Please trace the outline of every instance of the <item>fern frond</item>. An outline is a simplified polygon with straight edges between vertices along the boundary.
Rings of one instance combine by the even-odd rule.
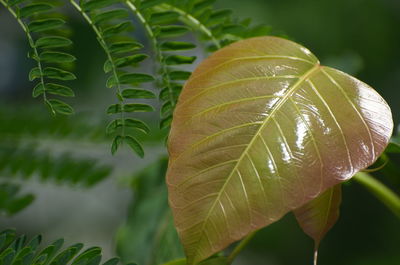
[[[17,237],[15,230],[8,229],[0,232],[0,264],[9,265],[45,265],[49,264],[58,265],[97,265],[101,264],[102,251],[100,247],[90,247],[81,252],[84,246],[84,245],[80,243],[69,246],[62,250],[64,242],[63,238],[55,241],[47,246],[40,247],[42,236],[37,236],[28,241],[26,236],[24,235]],[[119,258],[112,258],[101,265],[115,265],[119,264]]]
[[[28,145],[24,146],[9,142],[0,142],[0,213],[4,212],[11,215],[23,209],[33,201],[34,196],[31,194],[20,196],[18,192],[20,185],[10,182],[15,181],[15,176],[25,180],[33,176],[37,176],[42,181],[86,187],[91,187],[111,175],[112,169],[110,166],[100,165],[93,159],[78,158],[66,153],[56,156],[52,155],[47,151],[40,150],[33,145]]]
[[[143,0],[139,1],[123,0],[142,24],[148,36],[152,43],[158,68],[158,73],[160,77],[158,81],[158,85],[161,89],[160,98],[163,103],[161,109],[161,116],[160,129],[168,128],[172,119],[172,114],[182,87],[181,79],[186,80],[191,73],[177,68],[182,65],[192,64],[196,60],[196,56],[188,56],[179,54],[180,51],[193,49],[197,46],[191,42],[176,40],[189,32],[189,28],[180,24],[179,19],[181,15],[173,10],[168,10],[158,11],[155,6],[166,1]]]
[[[46,151],[40,150],[33,145],[24,146],[16,144],[4,143],[0,143],[0,178],[10,178],[13,176],[18,176],[27,179],[36,174],[42,181],[51,181],[55,183],[75,185],[86,187],[91,187],[104,179],[110,175],[113,169],[109,166],[103,165],[98,165],[97,161],[92,159],[74,157],[67,153],[55,156]]]
[[[113,9],[114,5],[120,3],[120,0],[100,0],[78,1],[70,0],[70,3],[79,11],[95,33],[98,41],[106,54],[107,59],[104,65],[104,72],[112,74],[107,81],[107,87],[111,88],[115,86],[118,103],[112,105],[107,109],[107,113],[111,115],[118,114],[120,117],[111,121],[107,128],[107,133],[114,137],[111,149],[112,154],[116,153],[122,143],[128,144],[140,157],[144,157],[144,151],[142,146],[134,136],[134,131],[140,131],[148,133],[148,127],[143,121],[129,118],[126,114],[134,112],[150,112],[154,110],[151,105],[140,103],[131,103],[127,101],[131,99],[156,98],[152,92],[138,88],[141,84],[154,81],[153,76],[147,74],[131,72],[129,68],[136,65],[149,57],[143,53],[137,53],[143,46],[131,37],[125,34],[134,27],[130,21],[125,19],[129,14],[127,10],[120,7]]]
[[[75,61],[75,57],[61,49],[71,45],[72,41],[62,35],[60,31],[65,23],[63,19],[57,17],[57,13],[53,11],[55,7],[51,2],[40,2],[32,0],[0,0],[1,3],[17,21],[27,37],[31,50],[29,57],[36,61],[37,66],[30,71],[29,76],[30,81],[39,80],[33,90],[32,94],[35,98],[41,96],[53,115],[58,114],[68,115],[73,113],[73,108],[62,100],[50,97],[50,95],[62,97],[74,97],[74,92],[67,86],[58,84],[59,81],[68,81],[76,79],[74,74],[64,69],[64,65]]]

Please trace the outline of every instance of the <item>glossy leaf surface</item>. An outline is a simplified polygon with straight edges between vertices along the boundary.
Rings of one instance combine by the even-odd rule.
[[[333,226],[336,222],[339,216],[339,210],[341,202],[341,185],[339,184],[327,190],[319,196],[309,202],[303,206],[299,208],[294,211],[295,216],[299,224],[305,233],[314,239],[315,245],[315,249],[317,249],[321,240],[325,235]]]
[[[320,65],[318,59],[307,49],[291,41],[274,37],[260,37],[237,42],[218,51],[200,65],[187,82],[180,96],[174,115],[169,142],[170,161],[167,176],[170,204],[173,210],[175,223],[186,251],[189,265],[195,264],[242,238],[251,232],[276,221],[288,212],[305,204],[329,188],[350,178],[358,171],[372,164],[385,148],[392,132],[393,125],[391,113],[387,104],[375,90],[358,80],[340,71]]]

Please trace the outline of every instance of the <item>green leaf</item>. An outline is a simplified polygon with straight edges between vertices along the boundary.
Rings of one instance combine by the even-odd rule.
[[[396,139],[392,138],[389,144],[385,150],[386,153],[400,153],[400,144]]]
[[[89,0],[91,1],[83,2],[82,0],[82,7],[84,11],[91,11],[107,7],[121,2],[121,0]]]
[[[68,87],[65,86],[52,83],[46,83],[44,87],[42,83],[38,83],[33,90],[33,97],[35,98],[44,93],[44,92],[56,95],[67,97],[74,97],[75,95],[72,89]],[[45,90],[44,88],[45,86]]]
[[[73,109],[71,106],[64,102],[56,99],[51,99],[46,101],[56,113],[62,114],[65,115],[70,115],[74,113]]]
[[[111,20],[116,19],[120,19],[129,17],[129,12],[125,9],[114,9],[95,15],[92,20],[93,22],[94,23],[99,24],[101,23],[108,22]]]
[[[134,137],[130,136],[125,136],[124,140],[138,156],[142,158],[144,157],[144,151],[142,146],[141,145]]]
[[[60,80],[64,81],[75,80],[76,78],[76,76],[72,73],[58,68],[52,67],[45,67],[43,71],[43,76],[47,77],[45,78]]]
[[[166,38],[177,37],[181,36],[187,33],[189,30],[187,27],[183,26],[172,25],[170,26],[163,26],[159,27],[159,30],[158,37],[162,38]]]
[[[33,70],[32,68],[29,74],[29,80],[32,81],[41,77],[42,75],[40,69],[38,67],[34,67]]]
[[[137,42],[131,41],[123,41],[119,42],[116,42],[111,45],[109,49],[111,53],[115,54],[122,53],[130,52],[138,50],[144,47],[143,46],[143,45]]]
[[[150,106],[151,105],[136,103],[131,103],[129,104],[125,104],[123,108],[124,112],[151,112],[155,110]]]
[[[135,99],[142,98],[149,99],[157,97],[150,91],[139,89],[126,89],[122,91],[122,97],[126,99]]]
[[[40,12],[40,13],[46,11],[50,10],[54,7],[53,6],[47,3],[33,3],[35,4],[30,4],[23,7],[19,9],[19,17],[22,18],[27,18]]]
[[[72,41],[66,38],[62,37],[54,36],[50,36],[52,37],[43,37],[38,39],[35,44],[36,47],[45,49],[49,48],[53,48],[66,47],[71,45],[72,43]]]
[[[167,179],[170,204],[174,214],[174,219],[188,258],[188,265],[194,265],[247,235],[278,220],[287,213],[304,205],[328,189],[349,179],[357,172],[371,165],[384,150],[389,141],[393,126],[390,108],[376,91],[364,83],[340,71],[320,65],[318,59],[304,47],[288,40],[275,37],[258,37],[237,42],[218,51],[200,64],[183,89],[175,109],[168,146],[170,157]]]
[[[167,116],[168,117],[162,119],[160,123],[160,129],[162,130],[167,128],[170,127],[172,120],[172,115],[171,115]]]
[[[175,41],[169,41],[161,44],[161,50],[165,51],[169,51],[188,50],[193,49],[197,46],[189,42]]]
[[[45,62],[52,63],[67,63],[75,61],[76,59],[75,57],[69,54],[61,52],[59,52],[45,51],[40,54],[40,59]]]
[[[29,31],[34,32],[40,32],[57,29],[58,28],[65,24],[65,21],[61,19],[55,18],[47,18],[49,19],[44,19],[32,21],[28,26]]]
[[[148,132],[149,134],[150,130],[148,126],[143,122],[137,119],[125,118],[123,124],[122,119],[117,119],[110,122],[106,129],[107,134],[112,134],[116,133],[118,129],[123,127],[124,126],[128,128],[135,129],[139,130],[147,134]]]
[[[333,226],[339,218],[339,210],[342,198],[341,193],[341,185],[339,184],[331,188],[330,188],[316,198],[310,201],[304,205],[294,211],[295,216],[299,224],[305,233],[314,239],[315,245],[316,252],[321,241],[325,235]]]
[[[123,137],[121,136],[116,136],[113,141],[111,149],[112,156],[113,155],[116,153],[123,141]]]
[[[131,22],[129,21],[125,21],[113,26],[111,26],[107,28],[103,31],[103,34],[104,38],[109,38],[114,36],[120,33],[129,31],[133,29],[133,26]],[[97,0],[92,0],[95,1]]]
[[[115,64],[116,66],[121,68],[124,67],[134,65],[148,58],[148,55],[144,54],[136,54],[134,55],[133,55],[117,59],[116,61],[115,59]]]
[[[46,88],[46,92],[51,94],[56,95],[67,97],[74,97],[75,95],[72,89],[66,86],[56,84],[52,83],[46,83],[45,88]]]
[[[193,73],[186,71],[173,71],[169,73],[170,79],[173,80],[187,80],[190,76]]]
[[[195,56],[189,56],[175,55],[171,55],[167,57],[165,61],[167,65],[174,65],[187,64],[191,64],[195,61],[197,57]]]
[[[151,76],[146,74],[138,73],[127,73],[119,76],[119,83],[122,84],[137,84],[154,81],[154,78]],[[118,84],[117,80],[116,80],[115,76],[113,76],[109,78],[107,82],[107,87],[111,88],[112,87]]]
[[[232,14],[232,10],[220,10],[211,14],[211,15],[207,21],[207,25],[208,27],[222,23],[228,20],[229,22],[230,17]]]
[[[180,15],[178,13],[171,11],[168,11],[164,12],[152,13],[150,19],[150,24],[171,24],[177,21]]]
[[[129,104],[123,104],[125,105],[117,104],[111,105],[107,110],[107,114],[115,114],[123,112],[151,112],[155,110],[150,106],[146,104],[135,103],[131,103]]]

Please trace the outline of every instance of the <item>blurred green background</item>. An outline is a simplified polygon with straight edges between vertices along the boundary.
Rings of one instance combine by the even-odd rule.
[[[84,123],[89,126],[79,135],[55,142],[51,137],[44,138],[39,147],[56,153],[71,152],[75,157],[86,156],[113,167],[112,176],[92,189],[67,186],[61,188],[50,183],[43,185],[33,178],[24,188],[24,192],[35,192],[36,200],[29,208],[12,217],[0,217],[0,229],[11,226],[30,235],[42,233],[50,240],[65,236],[68,242],[81,242],[104,247],[106,257],[116,254],[116,242],[119,246],[119,251],[129,262],[129,246],[138,244],[132,231],[128,231],[126,227],[133,223],[131,219],[133,208],[132,176],[164,154],[165,150],[159,135],[155,134],[152,139],[147,139],[147,157],[140,161],[127,150],[114,157],[109,156],[109,140],[103,138],[100,132],[107,122],[103,110],[112,102],[113,92],[103,86],[106,78],[102,71],[102,65],[105,58],[92,33],[79,16],[68,10],[73,18],[71,25],[75,44],[73,53],[80,59],[75,70],[79,80],[73,83],[78,97],[70,102],[84,118],[72,117],[61,123],[66,125]],[[400,118],[400,0],[394,0],[227,0],[218,0],[217,7],[234,9],[236,17],[243,19],[249,17],[258,23],[265,23],[272,26],[273,34],[286,36],[306,46],[326,65],[333,66],[356,76],[378,90],[392,107],[396,126]],[[320,250],[320,265],[400,265],[400,221],[361,186],[355,183],[350,183],[344,186],[343,203],[340,220],[323,241]],[[22,126],[29,131],[32,126],[30,116],[52,124],[56,122],[48,116],[41,103],[31,98],[32,85],[26,76],[34,64],[25,57],[28,50],[25,37],[9,14],[0,7],[0,135],[10,128],[4,126]],[[250,245],[237,260],[235,265],[288,265],[311,264],[313,244],[311,239],[303,234],[292,216],[288,215],[283,220],[260,231]],[[380,173],[381,180],[396,190],[400,192],[400,174],[394,169],[397,179]],[[98,135],[94,142],[80,136],[88,132]],[[155,125],[158,113],[144,117]],[[137,36],[145,42],[144,34],[139,30]],[[170,241],[161,246],[168,252]],[[62,132],[66,128],[56,127]],[[144,65],[150,70],[152,65]]]

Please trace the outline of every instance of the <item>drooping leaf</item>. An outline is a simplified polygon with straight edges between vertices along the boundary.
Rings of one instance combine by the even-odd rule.
[[[320,65],[316,57],[307,49],[291,41],[274,37],[260,37],[237,42],[220,50],[202,63],[193,74],[184,87],[175,110],[169,140],[170,161],[167,176],[169,187],[169,201],[174,213],[174,219],[188,258],[188,265],[196,264],[252,232],[278,220],[287,213],[303,205],[330,188],[352,177],[356,172],[371,165],[383,151],[389,140],[393,126],[390,108],[375,90],[358,80],[340,71]]]
[[[316,198],[307,203],[303,206],[293,211],[300,226],[307,235],[314,239],[315,245],[315,252],[318,249],[320,242],[325,235],[333,226],[336,222],[339,217],[339,209],[341,202],[341,185],[339,184],[335,186],[328,189],[323,193]]]

